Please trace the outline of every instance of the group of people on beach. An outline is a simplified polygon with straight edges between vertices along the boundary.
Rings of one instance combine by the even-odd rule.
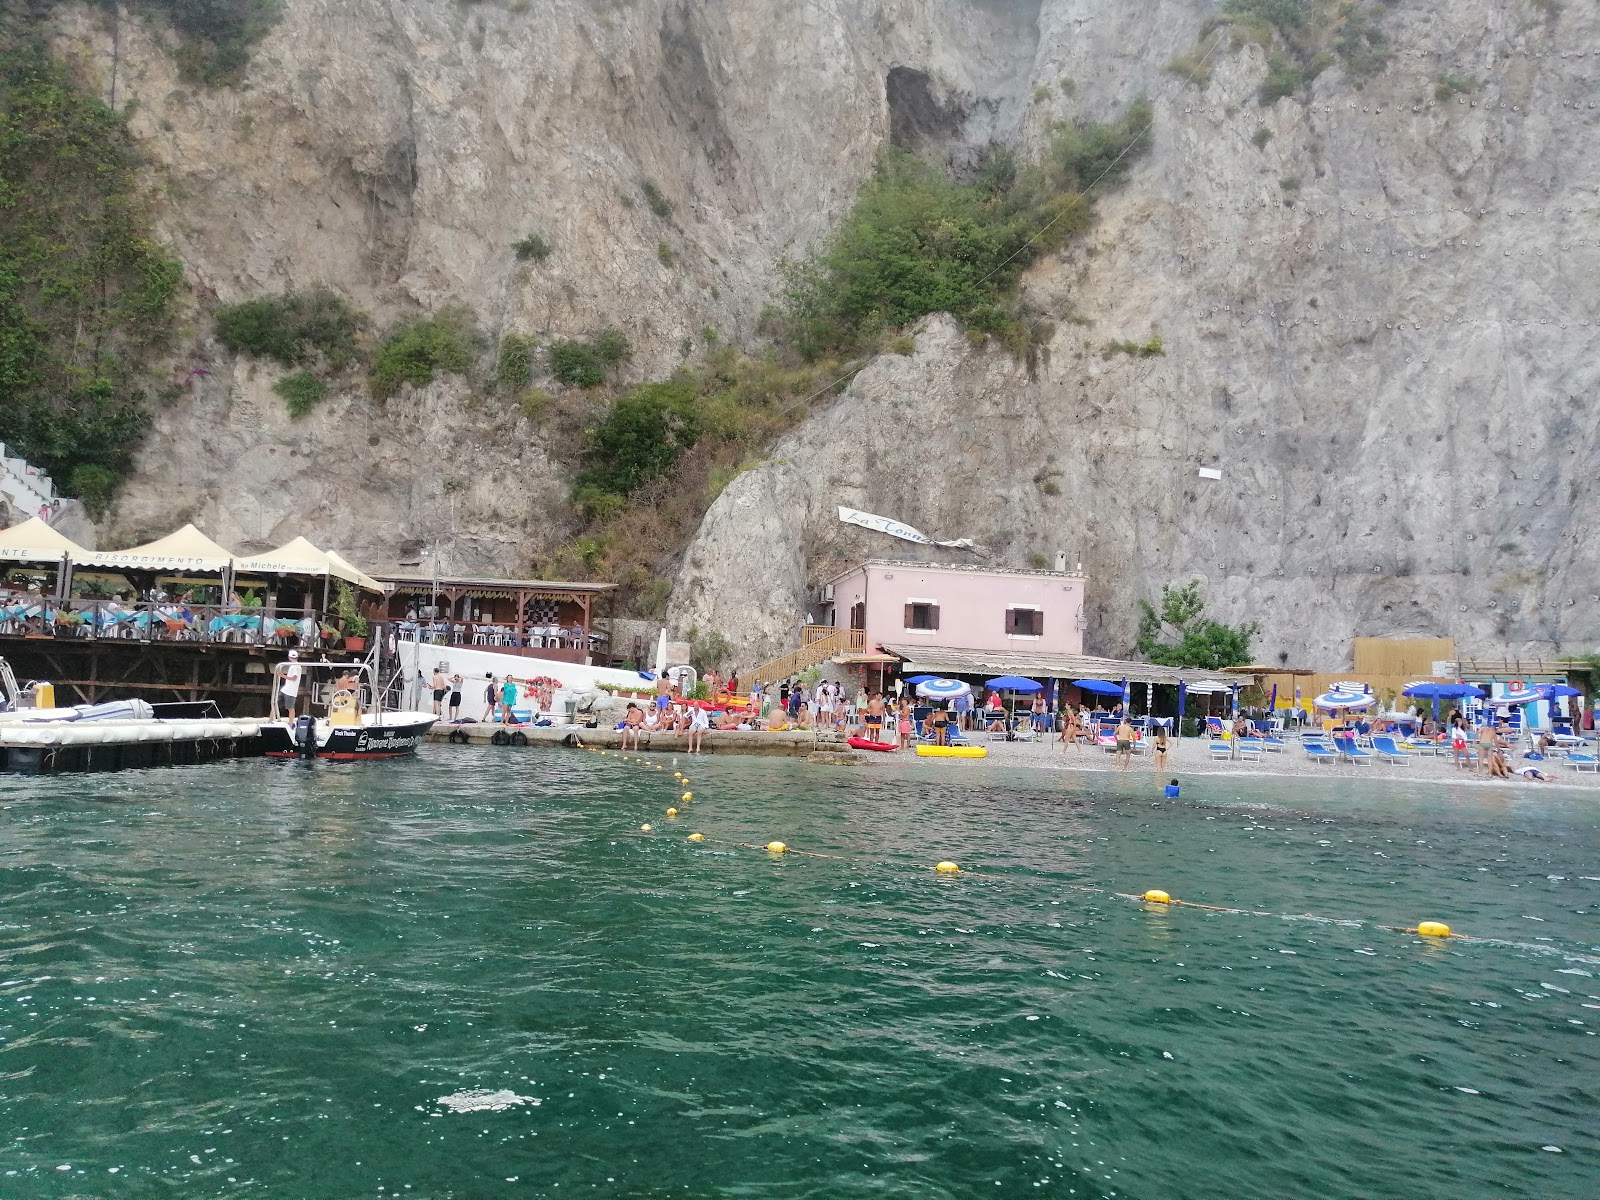
[[[520,681],[508,674],[504,679],[490,672],[481,677],[484,681],[482,723],[521,724],[516,715],[518,709],[526,710],[529,724],[537,724],[554,705],[554,688],[536,681]],[[444,667],[436,667],[424,686],[431,694],[433,714],[449,723],[460,723],[466,679],[458,672],[445,676]]]

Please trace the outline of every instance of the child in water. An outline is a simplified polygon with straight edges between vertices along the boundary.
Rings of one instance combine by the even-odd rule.
[[[1180,792],[1178,778],[1172,778],[1164,790],[1165,797],[1169,799],[1178,799]]]

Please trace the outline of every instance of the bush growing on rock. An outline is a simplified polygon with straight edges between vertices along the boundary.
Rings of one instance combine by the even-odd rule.
[[[598,387],[604,382],[609,371],[631,357],[632,350],[627,338],[618,330],[607,328],[587,340],[557,340],[550,345],[548,353],[551,372],[561,383],[588,388]]]
[[[285,400],[291,417],[298,418],[309,414],[316,405],[326,398],[330,390],[328,384],[311,371],[301,370],[278,380],[273,386],[273,390]]]
[[[144,399],[158,385],[157,360],[171,342],[181,266],[158,240],[137,179],[143,159],[123,120],[52,58],[43,42],[19,35],[0,22],[0,438],[93,505],[107,502],[149,420]]]
[[[418,387],[430,385],[439,373],[463,374],[470,368],[478,345],[475,321],[470,311],[461,305],[449,305],[434,316],[403,325],[381,344],[376,353],[369,383],[372,396],[381,400],[392,397],[406,382]]]
[[[357,335],[367,322],[364,315],[328,288],[318,287],[306,292],[288,291],[278,296],[258,298],[219,308],[214,316],[218,339],[232,351],[272,358],[288,366],[303,366],[320,360],[333,370],[343,369],[358,358]]]
[[[948,311],[964,320],[972,331],[1026,346],[1012,302],[1017,278],[1033,261],[1086,227],[1092,215],[1091,191],[1118,183],[1150,142],[1151,108],[1142,97],[1118,121],[1057,128],[1041,165],[1024,170],[1007,151],[992,154],[971,184],[954,184],[928,163],[896,149],[884,152],[844,224],[812,259],[786,264],[783,300],[770,324],[805,357],[852,352],[931,312]]]

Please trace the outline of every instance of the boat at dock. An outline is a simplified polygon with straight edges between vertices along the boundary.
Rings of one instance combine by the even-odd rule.
[[[270,718],[260,726],[266,756],[278,758],[322,758],[347,761],[393,758],[413,754],[439,718],[430,712],[385,710],[372,661],[338,662],[291,660],[274,667]],[[323,715],[302,711],[307,705],[323,709]]]
[[[34,683],[20,687],[9,664],[0,657],[0,772],[35,774],[81,771],[105,771],[142,767],[191,764],[219,758],[255,757],[261,755],[260,719],[224,719],[213,703],[153,705],[137,699],[57,708],[50,684]]]

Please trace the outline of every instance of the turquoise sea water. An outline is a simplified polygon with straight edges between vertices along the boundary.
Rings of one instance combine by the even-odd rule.
[[[853,770],[758,758],[692,761],[694,805],[670,822],[671,776],[578,752],[428,746],[416,762],[348,765],[251,762],[0,785],[0,1196],[510,1197],[514,1196],[1335,1198],[1595,1197],[1600,1171],[1600,806],[1591,794],[1533,787],[1447,789],[1283,780],[1194,779],[1178,803],[1162,803],[1153,779],[1000,770],[985,764],[891,762]],[[1200,902],[1363,924],[1155,908],[1112,895],[1154,887]],[[1429,918],[1495,941],[1435,944],[1375,927]],[[775,839],[838,858],[773,857],[731,844]],[[948,857],[969,873],[941,880],[927,868]]]

